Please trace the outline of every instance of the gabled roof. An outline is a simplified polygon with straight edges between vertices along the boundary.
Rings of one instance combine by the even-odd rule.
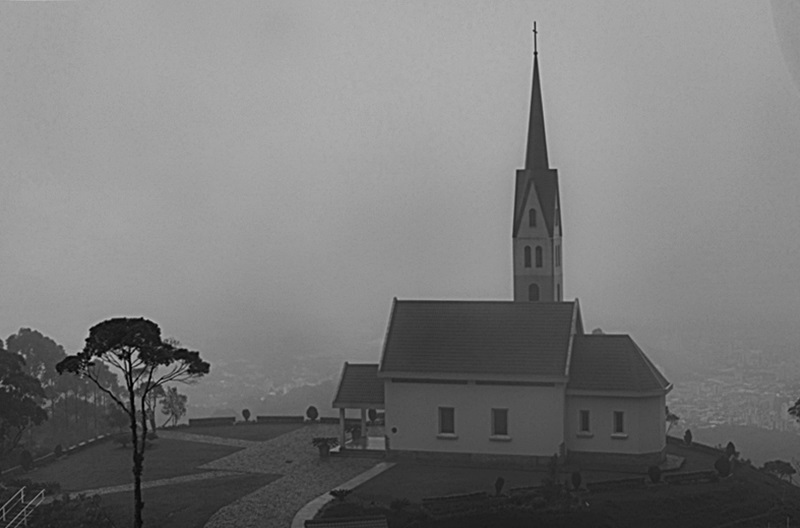
[[[640,392],[666,390],[670,384],[628,335],[615,335],[593,334],[576,336],[573,343],[568,389],[585,390]]]
[[[549,302],[527,303],[507,301],[415,301],[395,300],[385,341],[380,373],[430,374],[434,373],[506,375],[523,377],[538,376],[564,377],[575,302]]]
[[[384,381],[378,377],[378,364],[353,364],[345,362],[339,385],[333,404],[333,408],[384,408]]]
[[[526,210],[532,206],[528,203],[531,185],[535,188],[540,203],[539,205],[549,236],[554,236],[555,218],[559,215],[559,230],[557,234],[561,235],[560,209],[555,209],[559,199],[558,175],[556,169],[547,169],[545,170],[521,170],[517,172],[515,195],[515,206],[513,232],[512,236],[517,236]]]

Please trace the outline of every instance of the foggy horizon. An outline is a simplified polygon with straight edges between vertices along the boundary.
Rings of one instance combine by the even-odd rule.
[[[564,298],[579,298],[586,327],[645,336],[641,346],[665,347],[670,335],[735,332],[731,339],[751,348],[768,339],[789,343],[797,336],[800,284],[794,277],[800,257],[800,46],[797,42],[800,9],[792,1],[644,4],[628,2],[389,3],[199,3],[130,5],[12,2],[0,5],[0,160],[2,340],[23,326],[39,330],[73,352],[81,347],[91,325],[114,316],[144,316],[212,362],[235,357],[322,355],[377,362],[393,299],[512,299],[511,222],[515,171],[523,166],[531,77],[533,19],[539,28],[539,59],[550,166],[559,171],[564,239]]]

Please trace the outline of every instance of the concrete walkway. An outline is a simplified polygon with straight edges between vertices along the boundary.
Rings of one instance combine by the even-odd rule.
[[[142,482],[142,489],[146,489],[160,486],[173,485],[188,482],[230,476],[241,475],[241,472],[223,471],[210,471],[206,472],[163,479]],[[132,491],[134,487],[133,483],[121,485],[111,486],[68,493],[72,498],[82,494],[88,496],[95,495],[102,495],[121,492]]]

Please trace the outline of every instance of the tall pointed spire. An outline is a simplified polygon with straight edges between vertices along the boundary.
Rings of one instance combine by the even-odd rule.
[[[538,65],[538,52],[536,38],[538,33],[536,29],[536,24],[534,21],[534,51],[533,72],[532,89],[527,148],[526,152],[525,169],[545,169],[549,168],[548,158],[546,144],[544,119]]]

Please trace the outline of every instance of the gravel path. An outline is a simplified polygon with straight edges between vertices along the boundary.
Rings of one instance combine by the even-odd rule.
[[[296,512],[307,503],[320,495],[337,487],[377,464],[379,460],[353,457],[320,459],[317,450],[311,444],[311,438],[321,436],[338,436],[337,425],[316,424],[305,426],[265,442],[259,442],[252,446],[204,465],[201,469],[278,474],[282,477],[217,511],[206,524],[204,528],[289,528]]]

